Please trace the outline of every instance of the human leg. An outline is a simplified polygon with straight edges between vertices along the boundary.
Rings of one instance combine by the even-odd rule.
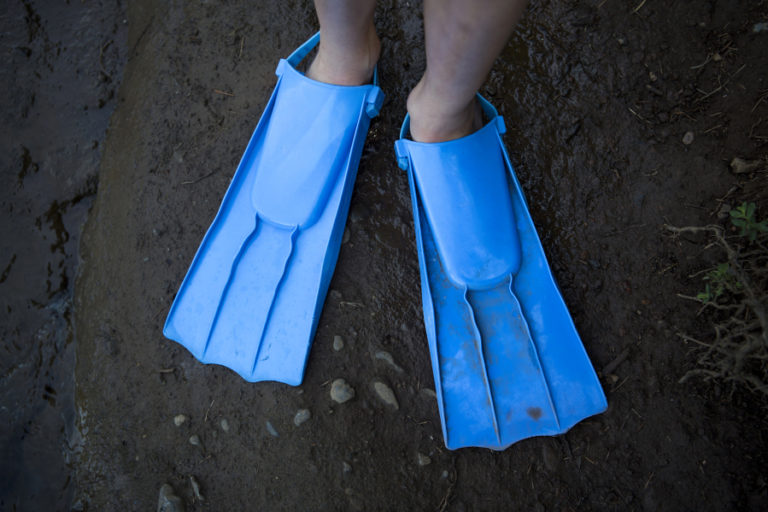
[[[407,107],[411,118],[410,127],[412,139],[423,142],[440,142],[455,139],[469,134],[479,127],[479,111],[474,100],[476,92],[486,78],[495,59],[506,43],[525,5],[526,0],[484,0],[480,2],[468,0],[424,0],[425,40],[427,63],[424,75],[408,97]]]
[[[320,25],[321,35],[318,53],[306,75],[318,81],[340,85],[360,85],[368,82],[371,78],[380,53],[380,42],[375,30],[373,19],[375,7],[375,0],[315,0],[315,6]]]

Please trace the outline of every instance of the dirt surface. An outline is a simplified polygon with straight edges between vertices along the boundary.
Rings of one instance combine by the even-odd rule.
[[[695,359],[676,332],[706,333],[708,319],[695,316],[696,305],[677,298],[677,292],[695,294],[701,282],[688,276],[700,268],[697,245],[668,237],[661,226],[714,222],[724,196],[738,202],[740,182],[727,168],[732,157],[756,158],[765,155],[768,112],[765,54],[768,32],[753,32],[755,24],[768,20],[768,5],[727,2],[532,2],[483,90],[504,115],[510,129],[506,139],[552,267],[607,394],[610,409],[559,437],[525,440],[500,453],[477,449],[445,450],[435,400],[421,313],[418,268],[406,178],[395,166],[393,149],[408,92],[424,67],[419,3],[380,2],[376,18],[383,44],[380,74],[387,100],[369,135],[351,205],[348,242],[344,243],[303,382],[297,389],[274,383],[249,384],[225,368],[201,365],[180,346],[161,337],[163,320],[195,251],[214,214],[275,81],[274,65],[316,29],[312,7],[306,2],[278,2],[259,7],[243,3],[135,1],[128,5],[128,61],[102,160],[98,196],[83,237],[83,269],[77,284],[77,401],[82,448],[76,474],[77,508],[92,510],[147,510],[155,507],[161,485],[168,482],[191,510],[594,510],[759,510],[766,502],[766,415],[756,396],[695,380],[677,383]],[[354,400],[338,406],[329,399],[329,381],[342,377],[357,390]],[[394,412],[380,404],[370,386],[378,378],[393,387],[401,408]],[[402,372],[374,357],[380,350],[390,352]],[[299,409],[311,410],[311,419],[297,427],[292,420]],[[336,334],[345,339],[342,351],[332,349]],[[195,479],[205,500],[195,497],[190,477]],[[179,413],[187,417],[179,427],[173,421]]]

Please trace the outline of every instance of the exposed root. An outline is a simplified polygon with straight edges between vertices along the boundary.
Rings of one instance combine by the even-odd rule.
[[[763,233],[751,244],[743,237],[727,237],[723,228],[716,225],[697,227],[692,226],[680,227],[665,225],[665,229],[676,236],[705,234],[712,242],[712,246],[725,253],[728,262],[709,269],[705,279],[709,279],[707,291],[695,296],[680,296],[703,304],[699,314],[707,312],[714,332],[713,339],[700,340],[683,333],[678,334],[683,340],[696,344],[701,352],[697,360],[697,368],[687,372],[679,381],[683,382],[694,377],[743,385],[753,391],[768,397],[768,234]],[[709,284],[717,287],[717,292],[710,290]]]

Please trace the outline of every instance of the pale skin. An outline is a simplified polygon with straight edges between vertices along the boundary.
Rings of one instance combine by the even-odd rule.
[[[424,0],[425,47],[427,60],[426,71],[407,99],[407,109],[411,118],[411,138],[421,142],[443,142],[468,135],[480,127],[482,120],[475,99],[476,93],[489,74],[492,64],[506,43],[525,5],[527,0]],[[369,82],[380,53],[380,42],[375,29],[373,19],[375,0],[314,0],[322,34],[318,53],[307,73],[309,77],[322,82],[344,85],[358,85]]]

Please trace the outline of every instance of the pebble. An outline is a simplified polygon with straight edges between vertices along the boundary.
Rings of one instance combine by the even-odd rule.
[[[377,351],[374,355],[374,359],[383,361],[389,365],[392,368],[399,373],[403,373],[403,368],[396,364],[393,357],[389,352],[383,351]]]
[[[195,498],[200,501],[204,501],[205,500],[203,496],[200,492],[200,488],[199,484],[195,478],[194,476],[190,475],[190,481]]]
[[[189,443],[194,446],[199,446],[202,444],[198,435],[191,435],[189,438]]]
[[[225,432],[229,432],[230,428],[228,421],[228,420],[223,418],[222,420],[221,418],[220,425],[221,429]]]
[[[684,135],[682,139],[683,144],[688,145],[690,145],[694,140],[694,133],[691,131],[687,131]]]
[[[429,388],[422,388],[420,391],[421,395],[422,394],[426,397],[432,399],[436,399],[437,396],[435,391]]]
[[[349,242],[350,238],[350,232],[348,228],[345,228],[342,238],[342,244],[346,244]]]
[[[421,453],[417,453],[417,461],[418,465],[423,467],[428,465],[432,462],[430,457],[426,455]]]
[[[184,512],[184,507],[181,498],[175,495],[173,488],[168,484],[163,484],[160,489],[158,501],[157,512]]]
[[[351,399],[355,396],[355,392],[353,388],[347,384],[344,379],[337,379],[332,382],[331,386],[330,395],[332,400],[338,403],[344,403]]]
[[[338,335],[335,335],[333,341],[333,347],[334,351],[339,351],[343,349],[344,347],[344,342],[342,337]]]
[[[307,409],[299,409],[295,415],[293,422],[297,427],[311,418],[311,412]]]
[[[183,414],[179,414],[175,416],[174,416],[173,420],[174,424],[178,427],[182,425],[189,418],[185,415]]]
[[[279,437],[279,435],[275,428],[273,426],[270,421],[266,421],[265,425],[267,430],[271,436],[275,437]]]
[[[394,393],[391,388],[382,382],[378,381],[373,383],[373,387],[376,393],[381,400],[387,405],[397,410],[399,409],[399,405],[396,398]]]
[[[352,471],[352,467],[348,462],[344,461],[342,463],[342,472],[346,474],[351,472]]]
[[[752,172],[758,169],[762,166],[762,160],[755,160],[749,161],[736,157],[731,160],[730,167],[733,173],[738,174],[743,174]]]

